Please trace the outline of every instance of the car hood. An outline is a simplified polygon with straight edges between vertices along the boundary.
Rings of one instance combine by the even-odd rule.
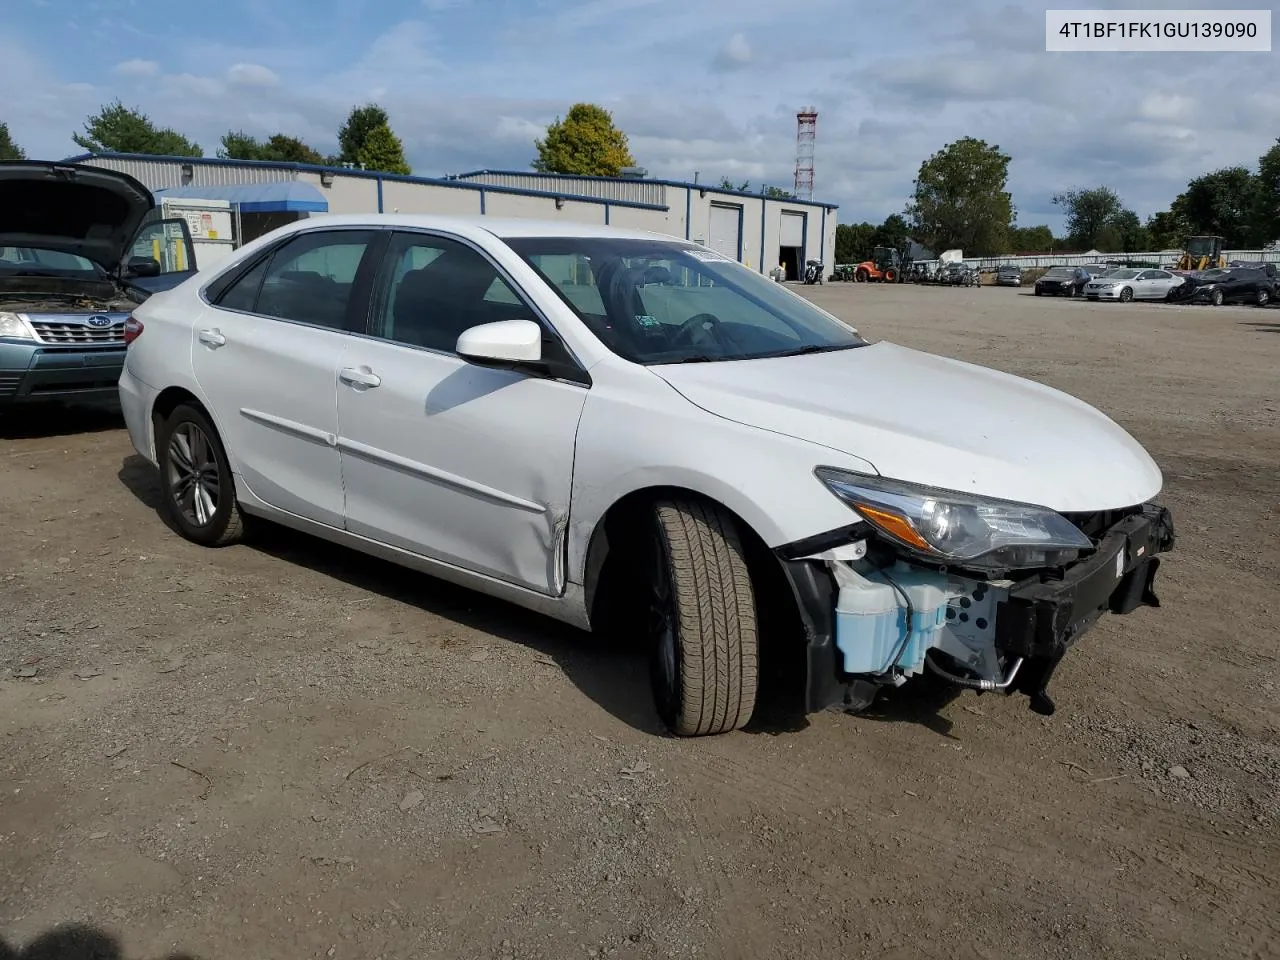
[[[0,246],[35,247],[83,256],[110,272],[122,261],[141,223],[156,204],[151,192],[136,179],[118,172],[86,165],[40,161],[0,161]]]
[[[904,481],[1039,505],[1068,512],[1114,509],[1143,503],[1159,493],[1163,480],[1160,469],[1140,444],[1108,417],[1080,400],[1046,386],[997,371],[883,342],[867,346],[797,357],[655,366],[650,369],[695,405],[726,419],[805,440],[870,462],[881,475]]]

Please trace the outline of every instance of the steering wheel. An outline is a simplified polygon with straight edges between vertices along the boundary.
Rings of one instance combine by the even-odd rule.
[[[687,340],[689,345],[693,345],[700,341],[698,334],[708,334],[718,345],[724,345],[724,339],[720,331],[722,324],[718,317],[710,313],[699,313],[689,318],[680,325],[672,336],[671,343],[673,347],[682,345]]]

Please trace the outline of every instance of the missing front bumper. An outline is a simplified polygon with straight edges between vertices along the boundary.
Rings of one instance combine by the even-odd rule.
[[[1041,573],[1017,582],[997,608],[994,642],[999,653],[1025,661],[1009,691],[1028,694],[1032,710],[1049,715],[1055,707],[1047,692],[1048,683],[1065,653],[1104,613],[1127,614],[1142,606],[1161,606],[1153,588],[1160,555],[1174,548],[1175,538],[1172,518],[1167,508],[1147,503],[1141,510],[1107,527],[1092,555],[1059,573]],[[845,673],[837,646],[835,609],[838,589],[823,562],[800,558],[797,545],[776,551],[797,603],[806,638],[807,675],[806,706],[810,713],[841,705],[856,709],[870,705],[886,679]]]

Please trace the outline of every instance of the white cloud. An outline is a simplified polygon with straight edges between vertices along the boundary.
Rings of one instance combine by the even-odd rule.
[[[226,76],[228,82],[239,86],[258,87],[276,86],[279,82],[279,78],[275,72],[263,65],[252,63],[237,63],[228,68]]]
[[[31,155],[63,156],[75,149],[68,138],[88,114],[117,96],[207,146],[235,126],[261,137],[279,131],[299,136],[323,152],[335,149],[337,129],[353,105],[374,98],[386,108],[416,170],[431,175],[483,167],[527,168],[545,125],[579,99],[602,104],[628,134],[638,162],[656,176],[788,185],[793,181],[796,108],[812,102],[819,109],[815,196],[841,204],[840,220],[880,219],[902,209],[921,161],[959,136],[979,136],[1011,153],[1010,184],[1023,223],[1061,223],[1051,194],[1072,186],[1110,185],[1142,216],[1165,207],[1192,177],[1221,166],[1254,163],[1278,132],[1258,119],[1280,115],[1280,95],[1270,88],[1272,54],[1176,58],[1119,54],[1045,54],[1043,10],[1029,1],[976,0],[960,21],[937,17],[935,0],[912,0],[859,12],[858,30],[834,29],[848,22],[848,0],[812,0],[804,12],[763,0],[544,0],[515,6],[497,23],[481,4],[447,0],[420,0],[413,19],[395,24],[375,4],[349,14],[349,25],[372,20],[379,36],[360,46],[340,23],[323,38],[276,47],[240,37],[282,37],[264,21],[248,34],[214,25],[183,41],[185,63],[217,64],[207,72],[168,76],[152,61],[127,61],[106,77],[70,61],[56,68],[10,30],[0,40],[0,88],[38,90],[34,97],[12,98],[5,120]],[[433,15],[444,11],[475,29],[438,30]],[[157,25],[147,50],[175,41]]]
[[[717,70],[735,70],[745,68],[753,60],[753,51],[747,39],[743,33],[739,32],[734,34],[718,52],[712,63]]]
[[[113,72],[122,76],[139,77],[156,76],[160,71],[160,64],[154,60],[136,59],[132,59],[119,63],[113,68]]]

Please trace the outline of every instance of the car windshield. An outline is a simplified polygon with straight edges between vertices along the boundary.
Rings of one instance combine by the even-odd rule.
[[[676,241],[603,237],[556,237],[552,238],[508,238],[504,241],[540,274],[608,348],[631,362],[647,365],[753,359],[846,349],[867,345],[852,328],[781,285],[703,246]]]
[[[36,248],[0,246],[0,273],[7,275],[42,275],[97,279],[102,276],[102,271],[94,264],[85,258],[69,253]]]
[[[1107,279],[1118,280],[1127,280],[1136,278],[1140,272],[1135,269],[1122,268],[1112,271],[1107,274]]]
[[[1064,267],[1055,267],[1048,270],[1044,276],[1047,279],[1054,279],[1069,278],[1075,275],[1072,268]]]

